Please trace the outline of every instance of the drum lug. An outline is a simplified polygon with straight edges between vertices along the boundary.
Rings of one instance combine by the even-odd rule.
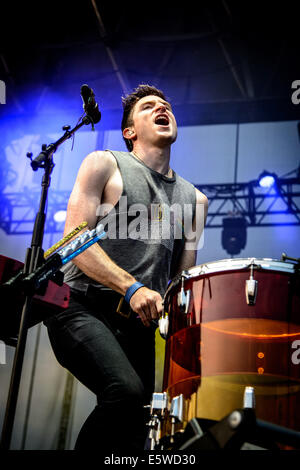
[[[178,294],[178,306],[181,312],[187,314],[189,310],[190,301],[191,297],[191,292],[190,290],[186,291],[183,290],[185,289],[181,289],[181,290]]]
[[[246,387],[245,387],[243,399],[243,408],[250,408],[255,409],[256,403],[255,396],[255,392],[254,387],[248,386]]]
[[[169,326],[169,322],[168,315],[166,312],[164,315],[160,317],[158,321],[159,327],[159,331],[162,338],[164,339],[168,338],[167,337]]]
[[[254,263],[254,259],[250,267],[250,279],[246,281],[245,291],[246,293],[246,300],[248,305],[255,305],[256,301],[258,286],[258,281],[254,280],[253,273]]]
[[[181,288],[179,294],[178,292],[177,300],[178,306],[181,312],[187,314],[189,310],[190,301],[191,297],[191,291],[189,290],[185,291],[184,288],[184,282],[189,276],[189,274],[185,271],[183,271],[181,275]]]
[[[246,300],[248,305],[255,305],[256,301],[257,293],[258,281],[251,279],[250,280],[246,280]]]
[[[180,394],[172,399],[171,405],[170,408],[170,417],[176,422],[183,422],[184,412],[184,398],[183,394]]]
[[[173,443],[174,438],[175,434],[175,427],[176,423],[180,422],[181,423],[183,422],[184,414],[184,398],[183,394],[180,394],[172,399],[170,409],[170,413],[169,413],[171,420],[171,428],[170,443]]]

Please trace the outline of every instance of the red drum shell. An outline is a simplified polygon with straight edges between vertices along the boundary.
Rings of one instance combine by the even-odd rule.
[[[300,431],[300,276],[295,271],[293,265],[271,260],[253,260],[260,268],[253,270],[253,277],[259,283],[255,305],[247,305],[245,289],[246,282],[250,277],[250,260],[226,260],[220,262],[216,269],[209,269],[203,273],[201,267],[192,268],[188,273],[188,279],[184,279],[184,291],[190,291],[191,300],[186,314],[178,307],[178,298],[181,288],[181,282],[173,281],[168,289],[165,299],[169,316],[169,329],[166,345],[163,390],[168,393],[169,400],[182,393],[185,399],[185,423],[195,417],[219,420],[235,409],[243,407],[243,395],[246,385],[255,387],[257,418]]]

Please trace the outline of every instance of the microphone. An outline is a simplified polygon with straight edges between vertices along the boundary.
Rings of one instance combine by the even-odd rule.
[[[101,118],[101,113],[95,100],[95,96],[93,91],[87,84],[83,84],[81,87],[81,95],[83,102],[83,108],[86,114],[90,117],[94,124],[99,122]]]

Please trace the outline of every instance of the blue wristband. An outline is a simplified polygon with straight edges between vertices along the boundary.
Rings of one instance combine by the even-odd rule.
[[[130,300],[132,296],[139,288],[144,287],[144,284],[143,284],[139,282],[136,282],[133,284],[128,288],[124,297],[125,301],[129,304]]]

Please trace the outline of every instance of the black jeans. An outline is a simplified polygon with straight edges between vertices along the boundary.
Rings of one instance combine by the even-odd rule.
[[[74,376],[97,396],[97,405],[85,422],[77,438],[75,449],[100,449],[105,452],[114,451],[125,452],[143,450],[147,433],[146,425],[147,413],[144,408],[150,401],[154,389],[155,371],[155,330],[144,326],[133,311],[128,319],[115,312],[120,296],[110,291],[98,294],[88,291],[87,295],[71,292],[69,308],[45,321],[53,350],[59,363],[71,372]]]

